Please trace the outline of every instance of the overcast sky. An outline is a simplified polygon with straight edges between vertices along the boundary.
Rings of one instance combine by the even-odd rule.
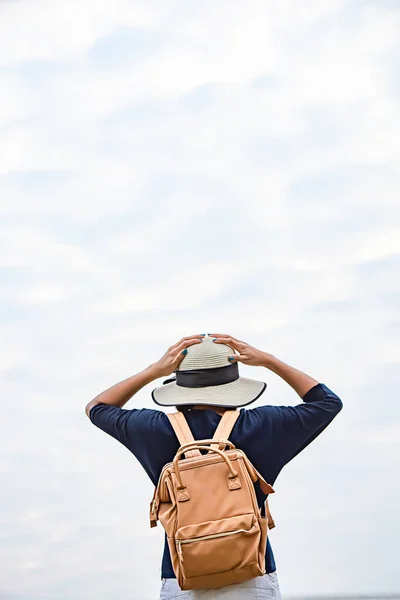
[[[392,592],[400,591],[399,551],[400,327],[400,112],[399,44],[400,6],[397,0],[201,0],[70,0],[0,1],[0,360],[3,413],[0,598],[6,600],[156,600],[164,532],[148,528],[148,508],[153,489],[143,469],[123,446],[93,426],[83,413],[86,403],[106,387],[146,367],[184,334],[226,331],[277,356],[325,383],[342,398],[345,407],[329,429],[281,472],[271,506],[278,527],[270,534],[284,595]],[[268,390],[257,404],[296,404],[298,396],[274,375],[259,368],[240,367],[242,374],[267,381]],[[150,385],[127,405],[151,407]]]

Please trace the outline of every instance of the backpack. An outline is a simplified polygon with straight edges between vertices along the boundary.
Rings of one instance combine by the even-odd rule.
[[[265,555],[268,529],[274,528],[274,524],[266,502],[265,517],[261,516],[256,497],[254,483],[258,481],[264,494],[274,493],[273,489],[256,470],[243,451],[236,448],[228,439],[232,429],[240,413],[236,410],[229,410],[224,413],[212,439],[195,440],[182,412],[167,415],[181,444],[172,462],[165,465],[161,473],[150,507],[150,526],[155,527],[159,519],[166,532],[173,569],[181,590],[216,588],[239,583],[265,574]]]

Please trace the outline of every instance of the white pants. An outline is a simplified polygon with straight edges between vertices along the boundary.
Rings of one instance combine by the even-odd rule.
[[[275,572],[254,578],[243,583],[232,585],[218,589],[181,591],[176,579],[162,579],[160,600],[261,600],[282,600],[276,570]]]

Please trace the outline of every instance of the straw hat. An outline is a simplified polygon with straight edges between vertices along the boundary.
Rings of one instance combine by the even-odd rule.
[[[162,386],[153,390],[152,397],[155,403],[161,406],[204,405],[220,406],[234,408],[245,406],[255,401],[266,390],[266,383],[246,378],[240,377],[237,362],[232,363],[227,359],[234,354],[234,350],[227,345],[214,343],[212,338],[206,336],[201,343],[189,346],[186,354],[175,373],[175,378],[166,380]]]

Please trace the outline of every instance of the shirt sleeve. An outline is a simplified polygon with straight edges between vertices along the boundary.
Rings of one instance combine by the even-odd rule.
[[[90,409],[89,417],[94,425],[123,444],[139,461],[152,481],[156,485],[162,468],[166,462],[172,460],[178,445],[176,438],[172,433],[167,416],[163,412],[145,408],[128,410],[105,404],[97,404]]]
[[[277,472],[315,439],[332,421],[341,410],[343,405],[340,398],[324,384],[320,383],[308,391],[303,398],[303,403],[296,406],[268,406],[255,409],[264,423],[268,439],[268,447],[277,458],[276,468]]]
[[[129,446],[130,438],[130,431],[135,425],[140,427],[140,410],[134,409],[129,410],[101,403],[92,407],[89,414],[89,418],[94,425],[126,446]]]

